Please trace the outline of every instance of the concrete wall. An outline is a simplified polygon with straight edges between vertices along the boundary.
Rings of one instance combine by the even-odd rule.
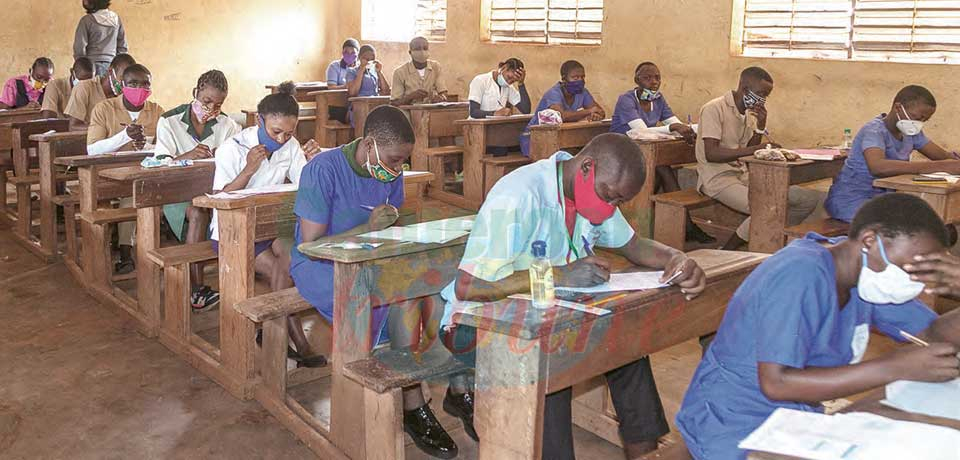
[[[684,120],[689,113],[696,118],[701,104],[736,86],[738,72],[749,65],[761,65],[771,72],[776,82],[774,93],[768,104],[772,134],[778,141],[794,146],[839,143],[845,126],[856,130],[876,114],[887,111],[897,90],[909,83],[921,84],[931,89],[938,99],[940,109],[927,128],[927,133],[942,144],[960,147],[960,130],[949,130],[950,122],[960,111],[960,97],[954,66],[777,59],[752,59],[730,56],[731,0],[606,0],[603,45],[598,47],[571,47],[481,43],[480,12],[482,0],[448,0],[448,27],[446,43],[432,44],[432,56],[444,64],[450,89],[465,96],[470,79],[478,73],[491,70],[504,58],[515,56],[525,61],[528,71],[528,87],[535,104],[542,92],[559,79],[559,66],[565,59],[577,59],[586,65],[588,87],[611,114],[618,95],[633,87],[632,72],[638,62],[652,60],[659,64],[664,78],[663,91],[677,114]],[[360,0],[338,1],[331,12],[338,19],[327,26],[327,55],[337,56],[343,37],[360,35]],[[391,69],[408,59],[406,43],[374,43],[385,66]]]
[[[331,15],[326,11],[336,0],[122,0],[114,0],[111,8],[121,16],[126,30],[131,55],[150,69],[153,75],[154,100],[168,108],[191,100],[191,90],[200,74],[212,68],[220,69],[228,76],[231,92],[224,109],[233,112],[253,107],[266,92],[263,85],[276,83],[284,79],[303,81],[321,78],[328,60],[324,54],[324,20]],[[24,73],[36,56],[47,55],[55,61],[57,77],[65,75],[72,64],[72,44],[77,23],[84,13],[80,0],[2,0],[4,27],[0,29],[0,43],[4,44],[5,58],[0,64],[0,76],[7,77]]]

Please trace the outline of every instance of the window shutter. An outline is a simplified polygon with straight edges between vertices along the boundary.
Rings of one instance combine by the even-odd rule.
[[[960,1],[948,0],[910,0],[906,1],[872,0],[857,0],[855,6],[853,30],[853,52],[856,57],[874,60],[888,60],[918,62],[957,62],[960,57]]]
[[[447,0],[417,0],[416,24],[415,26],[416,34],[427,38],[430,42],[440,41],[444,41],[446,37]]]
[[[745,0],[742,36],[740,47],[744,55],[759,56],[823,57],[847,58],[848,54],[853,0]]]
[[[488,29],[491,41],[550,44],[570,44],[597,45],[601,42],[603,18],[603,0],[490,0],[490,9]]]

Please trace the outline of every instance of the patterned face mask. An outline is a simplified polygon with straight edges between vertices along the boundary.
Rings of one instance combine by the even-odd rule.
[[[375,140],[373,140],[374,151],[376,158],[376,163],[371,163],[368,150],[368,158],[365,167],[372,177],[381,182],[386,183],[392,182],[399,178],[402,174],[402,172],[398,172],[383,164],[379,156],[378,148]]]

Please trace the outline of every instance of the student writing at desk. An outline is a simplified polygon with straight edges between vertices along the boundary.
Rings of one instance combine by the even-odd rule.
[[[440,64],[436,61],[429,59],[429,43],[425,37],[416,37],[409,42],[409,53],[411,57],[411,61],[397,68],[393,74],[393,84],[391,90],[391,103],[400,106],[413,104],[445,102],[447,91]]]
[[[54,79],[46,87],[41,108],[41,116],[44,118],[65,118],[65,109],[73,89],[82,82],[93,78],[93,64],[88,58],[82,57],[75,60],[68,76]]]
[[[123,87],[122,78],[126,69],[136,63],[133,57],[128,54],[118,54],[111,63],[105,75],[95,77],[77,84],[71,92],[64,113],[70,120],[71,129],[75,129],[85,127],[89,124],[92,111],[96,105],[105,100],[119,96]]]
[[[531,107],[531,102],[524,83],[526,74],[523,61],[516,58],[510,58],[499,64],[497,69],[475,76],[469,86],[469,92],[470,118],[480,119],[492,116],[507,116],[513,114],[514,107],[521,113],[530,113]]]
[[[332,61],[329,65],[326,72],[326,77],[328,89],[346,89],[348,70],[352,69],[356,70],[358,53],[360,46],[359,42],[353,38],[348,38],[342,45],[342,58]]]
[[[696,133],[691,126],[683,123],[673,112],[661,91],[661,74],[659,68],[653,62],[644,62],[635,67],[634,80],[637,86],[619,97],[613,114],[610,132],[625,134],[632,129],[642,129],[667,134],[674,133],[681,136],[691,145],[696,142]],[[671,166],[657,166],[655,171],[657,183],[664,193],[679,191],[680,187],[677,176]],[[686,226],[686,240],[704,243],[714,243],[715,239],[696,226],[688,214]]]
[[[829,239],[812,233],[776,253],[751,273],[731,299],[718,332],[694,375],[676,420],[691,455],[698,459],[745,459],[747,454],[736,446],[776,409],[781,407],[804,411],[823,411],[820,402],[849,396],[899,380],[938,382],[953,379],[960,375],[957,347],[960,343],[960,310],[939,317],[915,298],[925,289],[922,283],[912,280],[902,268],[918,256],[943,253],[948,240],[943,222],[923,200],[909,195],[891,192],[864,203],[852,222],[848,237]],[[902,343],[907,340],[902,331],[930,342],[928,347],[909,345],[872,360],[861,362],[873,328]]]
[[[54,73],[54,64],[49,58],[40,57],[33,62],[27,74],[8,79],[0,92],[0,109],[31,108],[40,108],[44,98],[45,88],[52,78]]]
[[[310,302],[329,323],[333,322],[334,266],[330,261],[310,259],[295,248],[301,243],[332,235],[355,235],[387,228],[395,223],[404,199],[402,165],[411,156],[415,139],[413,129],[403,112],[392,106],[380,106],[371,111],[365,124],[362,138],[319,155],[304,168],[294,210],[297,220],[290,272],[301,295]],[[403,390],[404,428],[422,450],[435,457],[452,458],[458,454],[458,447],[437,420],[418,385]],[[373,309],[374,338],[387,339],[380,332],[386,315],[391,348],[398,349],[410,347],[421,324],[433,324],[433,332],[439,322],[441,308],[432,308],[433,318],[421,318],[418,303],[409,303],[403,306],[384,306]]]
[[[348,97],[390,96],[391,90],[389,83],[382,72],[382,63],[376,59],[376,49],[371,45],[364,45],[360,47],[359,55],[360,61],[358,68],[347,70],[347,83]],[[348,117],[352,127],[353,123],[352,109],[348,109]]]
[[[605,118],[605,113],[603,109],[594,99],[591,93],[585,88],[585,67],[577,61],[571,60],[563,63],[560,68],[561,80],[547,91],[542,97],[532,118],[520,138],[521,151],[524,156],[529,157],[530,145],[530,127],[539,125],[538,112],[549,109],[559,112],[564,123],[574,122],[583,120],[592,121],[599,121]]]
[[[212,70],[201,74],[193,91],[193,100],[163,114],[158,121],[154,159],[170,158],[184,160],[208,159],[213,157],[218,148],[241,131],[241,126],[220,111],[228,93],[228,81],[220,70]],[[205,240],[209,219],[209,211],[185,203],[164,205],[164,215],[171,229],[178,239],[187,243],[197,243]],[[219,301],[219,293],[202,283],[202,266],[194,263],[191,267],[191,303],[196,312],[215,306]]]
[[[246,128],[220,146],[215,154],[216,166],[213,185],[214,192],[227,192],[282,184],[287,180],[298,185],[305,164],[321,150],[313,139],[303,146],[294,138],[298,124],[299,105],[294,97],[295,85],[288,81],[279,85],[277,93],[264,97],[256,107],[259,115],[257,125]],[[267,278],[272,292],[291,287],[292,282],[289,276],[290,254],[289,241],[285,243],[279,239],[254,243],[254,268],[256,273]],[[313,354],[298,317],[291,315],[288,323],[290,335],[297,351],[291,356],[299,365],[309,367],[320,367],[327,364],[324,356]],[[219,249],[219,235],[217,213],[214,209],[210,227],[212,244],[215,251]]]
[[[741,213],[750,214],[748,195],[748,182],[746,166],[738,159],[749,156],[766,145],[762,141],[767,125],[767,110],[764,103],[773,90],[773,79],[768,72],[758,67],[749,67],[741,72],[738,87],[734,90],[705,104],[700,111],[699,135],[696,145],[697,168],[699,173],[698,188],[702,193]],[[788,191],[788,225],[797,225],[815,210],[821,198],[818,192],[791,185]],[[734,250],[745,244],[749,239],[750,220],[748,216],[724,245],[723,249]]]
[[[596,137],[575,157],[561,151],[549,158],[518,169],[504,177],[494,186],[477,215],[455,282],[443,289],[443,297],[449,302],[442,323],[442,338],[452,352],[470,366],[474,366],[476,332],[474,328],[450,325],[458,300],[495,301],[517,293],[529,292],[530,284],[528,270],[533,259],[530,248],[535,240],[545,241],[557,286],[592,286],[608,281],[610,273],[609,263],[591,254],[588,245],[613,249],[636,265],[665,270],[664,279],[679,273],[676,282],[690,299],[705,289],[705,277],[699,266],[681,252],[654,241],[638,237],[616,206],[638,194],[644,182],[644,162],[639,146],[622,134],[608,133]],[[669,431],[647,357],[606,373],[606,378],[620,422],[620,431],[628,458],[633,459],[657,448],[657,439]],[[547,395],[544,411],[543,460],[574,459],[571,419],[571,388]],[[460,381],[451,386],[448,399],[470,390],[468,382]],[[460,416],[472,431],[472,406]]]
[[[910,85],[900,90],[895,97],[889,113],[881,114],[864,125],[855,137],[852,147],[841,171],[830,188],[825,204],[827,212],[835,219],[849,223],[861,205],[871,198],[886,191],[873,186],[874,179],[904,174],[916,174],[942,171],[960,175],[960,159],[927,138],[923,131],[923,124],[933,116],[937,105],[933,95],[925,87]],[[933,161],[923,162],[910,162],[910,156],[915,149]]]
[[[108,99],[101,102],[92,110],[87,136],[87,154],[99,154],[143,149],[149,137],[155,137],[158,120],[164,111],[161,106],[147,99],[151,96],[152,78],[150,71],[144,65],[136,64],[126,68],[123,74],[121,97]],[[120,259],[115,268],[120,275],[132,272],[135,267],[132,251],[134,240],[135,222],[121,222],[117,224]],[[132,197],[127,197],[120,200],[120,207],[128,207],[132,205]]]

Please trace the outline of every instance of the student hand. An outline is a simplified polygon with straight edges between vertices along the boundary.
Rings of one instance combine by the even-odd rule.
[[[681,292],[686,295],[687,300],[691,300],[699,295],[703,292],[706,286],[706,278],[703,271],[694,260],[681,253],[676,255],[669,260],[664,268],[664,273],[659,282],[664,282],[682,269],[682,273],[670,283],[681,287]]]
[[[35,101],[30,101],[23,107],[25,108],[32,109],[36,109],[41,108],[41,104],[39,102]]]
[[[525,84],[525,80],[526,74],[525,69],[517,69],[516,68],[515,73],[518,79],[518,83],[517,81],[518,86],[521,85]]]
[[[399,217],[398,209],[388,204],[383,204],[373,209],[368,220],[368,226],[371,231],[377,231],[385,229],[393,225]]]
[[[187,160],[212,158],[213,154],[209,146],[202,144],[198,144],[194,149],[179,157],[177,159]]]
[[[512,113],[512,108],[506,107],[494,111],[494,115],[497,116],[510,116]]]
[[[601,110],[600,112],[593,110],[591,110],[591,112],[586,119],[593,122],[599,121],[603,120],[604,116],[604,115]]]
[[[321,148],[318,143],[314,139],[310,139],[303,147],[304,152],[307,160],[309,161],[319,153],[320,153]]]
[[[431,98],[431,102],[434,103],[438,103],[447,102],[447,97],[446,93],[439,93],[437,94]]]
[[[126,128],[127,135],[135,141],[145,141],[144,129],[142,125],[134,124],[129,124]]]
[[[772,142],[762,142],[756,146],[752,146],[754,151],[764,149],[768,147],[766,146],[770,146],[770,148],[783,148],[780,144]]]
[[[608,262],[594,256],[580,259],[573,263],[559,267],[555,267],[555,273],[557,276],[556,285],[566,287],[590,287],[605,283],[610,279],[610,266]]]
[[[410,102],[419,101],[429,98],[430,94],[425,90],[419,89],[409,94],[409,98]]]
[[[935,295],[960,295],[960,259],[948,253],[936,253],[938,254],[919,255],[915,256],[915,262],[904,265],[904,270],[911,274],[911,280],[922,282],[927,285],[925,293]]]
[[[380,61],[376,60],[374,60],[375,67],[375,71],[379,74],[380,73],[382,73],[382,64]]]
[[[929,347],[910,345],[897,349],[881,359],[885,359],[893,369],[894,377],[899,380],[908,380],[928,382],[942,382],[951,380],[960,376],[960,360],[956,356],[958,351],[957,347],[948,343],[931,343]]]
[[[766,128],[767,116],[768,115],[767,110],[764,105],[757,105],[750,109],[753,112],[757,119],[757,128],[762,130]]]
[[[249,168],[252,172],[258,170],[261,164],[268,156],[268,152],[263,144],[252,147],[246,154],[246,164],[245,169]]]
[[[696,134],[691,126],[680,123],[675,123],[670,126],[670,130],[682,136],[683,138],[688,144],[693,145],[696,140]]]

